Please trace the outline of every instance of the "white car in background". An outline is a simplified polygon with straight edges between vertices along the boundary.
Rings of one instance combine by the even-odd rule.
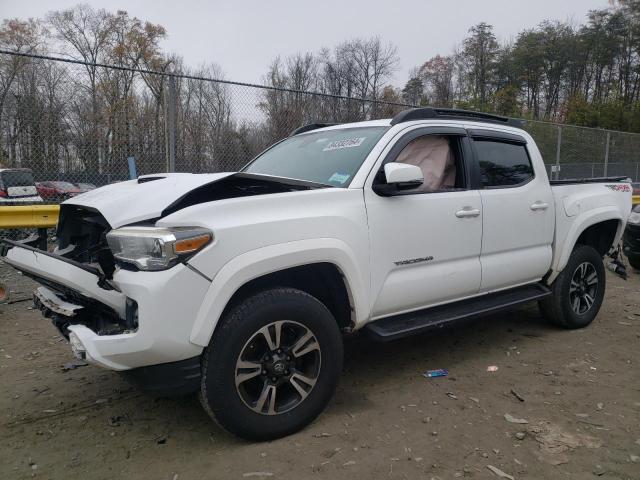
[[[549,181],[542,157],[532,137],[510,119],[480,113],[427,108],[404,111],[392,119],[337,125],[306,125],[264,152],[238,173],[150,175],[93,190],[62,203],[57,233],[57,249],[50,253],[7,239],[0,250],[3,260],[42,284],[33,300],[69,340],[75,355],[103,368],[124,372],[153,392],[199,393],[205,410],[223,427],[241,437],[263,440],[277,438],[303,428],[323,410],[333,394],[342,370],[343,350],[341,332],[365,331],[379,340],[394,339],[529,302],[539,302],[544,318],[569,330],[587,326],[595,319],[604,298],[606,278],[603,257],[619,242],[631,209],[631,187],[625,178]]]
[[[38,195],[34,179],[31,170],[26,168],[6,168],[0,170],[0,205],[5,204],[28,203],[34,203],[43,202],[42,198]]]

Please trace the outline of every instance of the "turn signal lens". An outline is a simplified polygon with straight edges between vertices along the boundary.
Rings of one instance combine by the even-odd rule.
[[[199,236],[176,241],[174,245],[174,250],[176,254],[184,254],[191,253],[197,251],[203,247],[210,242],[212,238],[211,234],[205,234]]]

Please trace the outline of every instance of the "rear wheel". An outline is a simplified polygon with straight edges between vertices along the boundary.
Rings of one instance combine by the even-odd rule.
[[[282,288],[261,292],[245,300],[224,317],[203,356],[201,391],[201,401],[206,411],[225,429],[238,436],[252,440],[267,440],[281,437],[299,430],[312,421],[325,407],[335,390],[342,367],[343,348],[341,335],[335,320],[326,307],[315,298],[299,290]]]
[[[553,294],[540,302],[540,307],[543,314],[549,321],[561,327],[572,329],[585,327],[591,323],[598,313],[604,297],[606,280],[605,270],[602,258],[598,252],[591,246],[579,245],[573,251],[565,268],[556,279],[551,288]]]

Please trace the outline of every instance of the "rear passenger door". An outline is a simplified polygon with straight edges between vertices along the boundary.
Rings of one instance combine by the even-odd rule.
[[[483,214],[483,233],[481,255],[482,278],[480,291],[484,293],[537,281],[543,277],[551,265],[555,213],[551,189],[544,169],[535,172],[530,155],[538,151],[530,152],[525,138],[515,134],[479,129],[469,130],[478,172]]]

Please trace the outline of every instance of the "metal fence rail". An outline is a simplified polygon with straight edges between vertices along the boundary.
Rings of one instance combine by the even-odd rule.
[[[0,51],[0,62],[10,62],[16,77],[7,87],[0,108],[0,168],[19,167],[32,169],[36,181],[56,180],[91,183],[99,186],[129,178],[129,158],[135,158],[137,174],[171,171],[208,172],[236,170],[258,153],[302,124],[320,121],[343,122],[390,117],[410,106],[406,104],[234,82],[215,78],[215,71],[203,71],[201,75],[185,75],[134,68],[79,62],[75,60]],[[636,181],[640,180],[640,135],[532,121],[527,121],[525,127],[537,141],[552,178],[591,177],[607,175],[627,175]],[[44,198],[54,202],[63,197]]]

